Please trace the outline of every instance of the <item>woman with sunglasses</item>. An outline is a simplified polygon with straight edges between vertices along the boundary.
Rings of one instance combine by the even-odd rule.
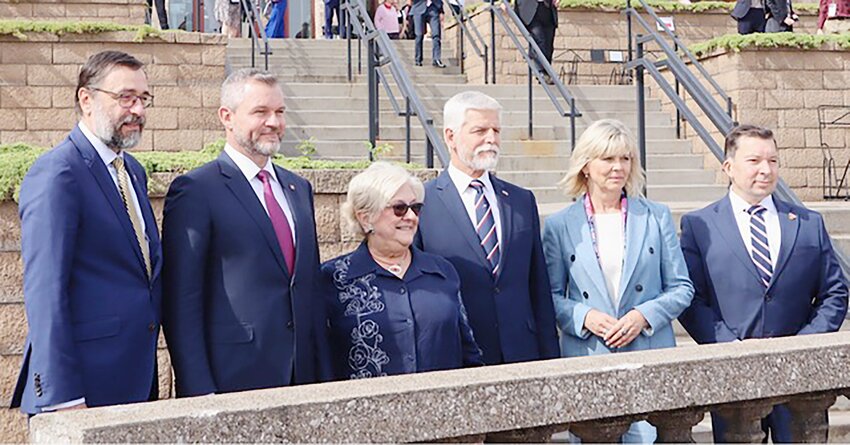
[[[326,301],[333,379],[353,379],[458,368],[483,364],[481,352],[473,337],[459,293],[460,281],[454,268],[446,259],[421,251],[412,245],[418,226],[418,216],[423,206],[424,190],[421,181],[399,166],[383,162],[376,162],[351,180],[342,212],[353,232],[365,239],[355,251],[327,262],[322,267],[323,293]]]

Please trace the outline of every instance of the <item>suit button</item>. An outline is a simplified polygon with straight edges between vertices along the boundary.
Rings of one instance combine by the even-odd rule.
[[[571,262],[575,262],[575,255],[570,255],[570,260]]]
[[[765,297],[766,302],[767,301],[770,301],[772,298],[773,297],[769,294],[768,293]]]
[[[402,295],[406,294],[406,290],[405,288],[401,288],[400,291],[400,292]]]
[[[642,292],[643,288],[644,287],[640,284],[638,284],[635,286],[635,290],[638,292]]]
[[[583,297],[586,299],[590,298],[589,297],[588,293],[585,291],[583,292],[582,293]]]
[[[155,323],[151,323],[148,325],[148,329],[150,332],[154,332],[156,328],[156,324]]]
[[[494,293],[498,294],[500,293],[500,289],[497,287],[494,288]]]
[[[654,249],[653,247],[649,247],[649,252],[650,254],[654,254]]]
[[[291,330],[294,328],[294,322],[291,320],[287,322],[286,327]]]

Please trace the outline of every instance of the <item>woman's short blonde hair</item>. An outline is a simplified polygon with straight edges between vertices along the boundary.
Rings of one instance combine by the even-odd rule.
[[[572,153],[568,169],[564,177],[558,184],[569,197],[576,197],[588,191],[587,179],[581,170],[592,160],[610,156],[631,155],[631,169],[624,187],[628,196],[642,196],[645,182],[645,174],[638,155],[634,137],[627,127],[620,121],[613,119],[602,119],[591,124],[580,137]]]
[[[346,201],[342,204],[341,213],[352,233],[364,237],[366,232],[357,218],[357,214],[363,212],[368,215],[368,221],[374,221],[380,212],[387,206],[394,195],[405,185],[410,185],[418,201],[422,202],[424,198],[424,187],[420,179],[414,176],[403,167],[385,162],[379,161],[371,164],[367,169],[353,177],[349,183]]]

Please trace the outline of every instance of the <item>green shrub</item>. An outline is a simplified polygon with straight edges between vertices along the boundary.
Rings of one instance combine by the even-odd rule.
[[[148,37],[158,37],[164,32],[147,25],[125,25],[108,22],[72,22],[58,21],[54,22],[21,20],[0,20],[0,35],[11,35],[21,40],[27,40],[26,33],[47,33],[60,36],[66,34],[94,34],[106,32],[125,31],[137,32],[134,41],[141,41]],[[183,32],[181,31],[165,31],[169,32]]]
[[[828,43],[834,43],[845,49],[850,49],[850,34],[834,35],[816,35],[793,33],[758,33],[746,35],[730,34],[714,38],[705,42],[692,45],[688,48],[696,55],[700,56],[712,53],[717,50],[725,50],[737,52],[746,48],[785,48],[808,49],[819,48]]]

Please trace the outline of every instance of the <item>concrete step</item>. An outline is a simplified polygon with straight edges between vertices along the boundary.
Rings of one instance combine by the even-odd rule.
[[[269,71],[278,75],[291,75],[295,74],[302,75],[321,75],[336,76],[347,75],[348,69],[345,59],[337,60],[326,63],[319,63],[311,60],[299,61],[295,59],[289,60],[283,60],[277,59],[269,61]],[[450,66],[441,69],[430,65],[431,64],[420,67],[415,67],[412,63],[408,65],[404,64],[405,68],[410,75],[417,76],[422,74],[426,74],[434,76],[451,75],[460,75],[461,71],[459,67],[455,66]],[[229,58],[229,64],[233,67],[246,67],[251,65],[250,58],[246,59],[240,58]],[[356,66],[353,66],[353,74],[358,72]],[[389,69],[384,71],[389,76]],[[365,66],[361,74],[366,72]]]
[[[535,140],[503,140],[501,145],[502,155],[550,156],[555,155],[568,155],[570,151],[569,140],[547,140],[537,139]],[[352,153],[362,153],[365,140],[335,141],[314,139],[312,143],[318,156],[331,157],[348,156]],[[674,140],[650,140],[648,146],[648,155],[665,154],[690,154],[690,144]],[[398,156],[404,155],[405,140],[398,140],[382,139],[379,143],[386,143],[394,147],[392,153]],[[684,175],[696,174],[700,181],[709,177],[714,178],[714,174],[711,170],[689,169]],[[287,153],[291,153],[302,141],[286,139],[282,144],[282,149]],[[424,139],[415,139],[410,142],[414,153],[424,146]],[[288,113],[287,120],[291,127],[297,124]],[[693,177],[684,176],[688,181]],[[670,171],[671,175],[677,171]]]
[[[351,140],[360,141],[368,139],[368,127],[362,125],[308,126],[291,126],[287,128],[286,139],[291,140],[303,140],[312,137],[323,140]],[[569,136],[569,130],[566,125],[540,125],[534,127],[534,137],[547,140],[552,139],[568,140]],[[502,125],[501,137],[505,140],[519,140],[528,139],[528,128],[524,125]],[[391,125],[385,124],[380,127],[380,137],[384,139],[399,140],[406,138],[406,128],[401,125]],[[647,127],[647,133],[650,137],[662,139],[668,138],[673,130],[669,127]],[[424,139],[424,130],[419,126],[412,126],[410,130],[413,139]],[[583,127],[577,127],[578,134],[583,131]],[[701,161],[701,157],[695,157]],[[440,128],[438,123],[436,128]]]
[[[357,109],[366,110],[368,106],[366,97],[348,97],[313,95],[290,93],[287,98],[287,108],[293,110],[306,110],[310,109],[319,110],[328,109],[329,100],[332,100],[335,109],[346,110]],[[579,110],[591,108],[598,111],[625,112],[636,109],[636,101],[629,99],[607,99],[577,103]],[[419,95],[420,99],[429,112],[433,115],[442,114],[442,109],[448,97],[435,97]],[[528,103],[526,99],[501,99],[500,103],[505,111],[526,111]],[[555,109],[549,98],[534,98],[534,109],[541,111],[550,111]],[[318,76],[314,78],[305,77],[319,83],[337,83],[344,80]],[[654,112],[661,111],[661,101],[647,101],[647,111]],[[383,90],[380,95],[381,109],[392,110],[391,105]],[[283,76],[277,76],[285,83],[296,79]],[[594,119],[584,119],[591,123]],[[671,135],[676,132],[673,127]]]
[[[503,179],[526,188],[554,186],[562,179],[565,173],[565,169],[550,170],[529,170],[517,171],[499,170],[498,175]],[[706,175],[704,170],[650,170],[649,175],[652,179],[649,190],[658,191],[657,186],[678,186],[684,182],[681,178],[685,177],[689,178],[689,183],[693,185],[710,186],[715,186],[712,175]],[[721,186],[721,196],[727,188]]]
[[[693,199],[698,199],[715,200],[721,198],[726,191],[725,187],[711,184],[705,185],[692,185],[647,185],[647,197],[655,201],[662,202],[672,202]],[[528,187],[534,194],[539,203],[545,203],[562,202],[567,199],[560,188],[553,186],[544,186],[542,187]]]

